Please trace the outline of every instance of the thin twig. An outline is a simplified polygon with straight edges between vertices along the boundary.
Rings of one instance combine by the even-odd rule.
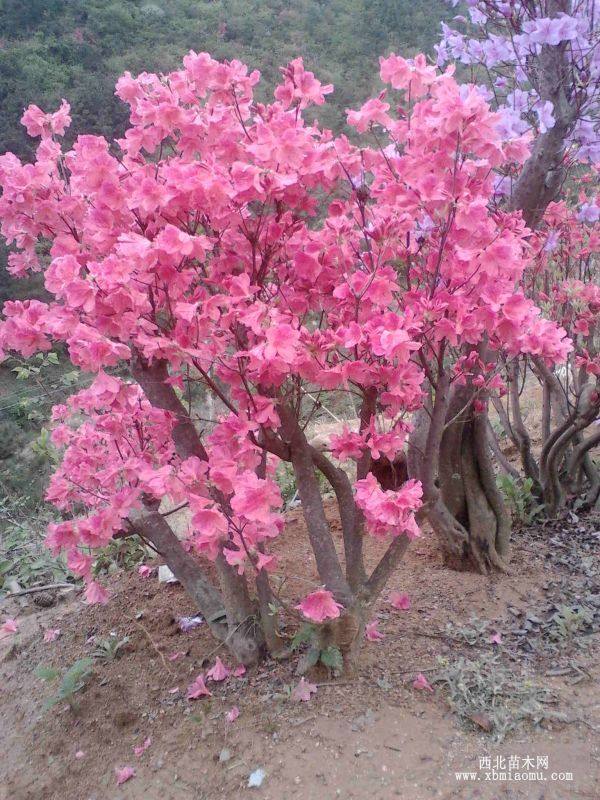
[[[42,591],[61,588],[66,588],[73,590],[81,588],[71,583],[54,583],[52,584],[32,587],[15,592],[11,592],[6,595],[4,599],[12,598]]]
[[[318,687],[331,687],[351,685],[354,683],[351,681],[336,681],[334,682],[325,682],[314,684]]]
[[[156,643],[154,641],[150,633],[142,623],[137,620],[133,620],[138,627],[142,630],[148,639],[154,649],[158,654],[166,670],[172,675],[176,674],[172,669],[167,663],[163,654]]]

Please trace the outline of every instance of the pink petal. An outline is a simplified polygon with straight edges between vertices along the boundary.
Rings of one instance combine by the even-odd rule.
[[[378,620],[373,620],[366,625],[365,630],[365,634],[366,638],[370,641],[378,641],[384,638],[384,634],[380,632],[377,628],[378,624]]]
[[[204,676],[200,674],[188,688],[187,695],[187,699],[197,699],[204,696],[211,696],[211,693],[206,686]]]
[[[292,691],[291,695],[291,699],[298,702],[306,702],[310,700],[312,694],[317,692],[317,685],[308,682],[303,676],[300,681]]]
[[[76,759],[80,760],[80,759],[84,758],[85,754],[85,752],[81,750],[77,750],[74,755]]]
[[[211,669],[207,671],[206,675],[208,679],[218,682],[225,680],[231,673],[228,667],[223,663],[219,657],[217,657],[214,665]]]
[[[318,589],[305,597],[300,604],[294,607],[301,611],[304,617],[314,622],[320,623],[340,616],[340,610],[344,607],[335,601],[332,593],[325,589]]]
[[[104,605],[108,602],[109,596],[106,589],[98,583],[94,581],[90,581],[87,586],[85,593],[86,600],[88,604],[100,604]]]
[[[17,633],[19,625],[16,619],[9,618],[8,617],[0,628],[0,638],[4,638],[13,635]]]
[[[246,671],[246,667],[243,665],[239,665],[233,670],[232,675],[235,677],[241,677],[245,675]]]
[[[233,722],[239,717],[240,713],[239,707],[235,706],[227,713],[226,718],[229,723]]]
[[[46,629],[44,633],[43,641],[47,643],[55,641],[59,636],[61,632],[60,629]]]
[[[500,645],[502,642],[502,637],[500,633],[496,632],[490,636],[490,643]]]
[[[420,672],[416,677],[415,681],[413,683],[413,688],[420,690],[425,690],[430,692],[434,691],[432,687],[429,683],[426,677]]]
[[[393,592],[390,596],[389,601],[392,606],[396,609],[404,611],[410,610],[411,606],[411,601],[409,595],[405,593]]]
[[[168,655],[168,660],[171,661],[175,661],[184,656],[185,656],[185,652],[183,651],[177,651]]]
[[[133,747],[135,757],[141,757],[151,744],[152,740],[151,737],[147,737],[144,741],[142,745]]]
[[[118,786],[123,784],[135,776],[135,770],[130,766],[126,766],[121,768],[115,767],[116,780]]]
[[[154,570],[150,567],[146,565],[141,565],[138,569],[138,573],[141,577],[145,578],[149,578],[152,574]]]

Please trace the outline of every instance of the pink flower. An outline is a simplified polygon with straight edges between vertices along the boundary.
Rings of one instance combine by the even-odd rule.
[[[153,573],[153,568],[152,568],[147,565],[141,565],[138,569],[138,573],[141,577],[145,578],[149,578]]]
[[[0,628],[0,639],[16,634],[18,631],[18,624],[17,620],[8,617]]]
[[[378,641],[384,638],[384,634],[380,632],[377,628],[379,620],[375,619],[370,622],[366,625],[365,632],[365,637],[370,641]]]
[[[145,751],[149,748],[152,742],[151,737],[147,737],[142,744],[133,748],[136,757],[141,757]]]
[[[46,629],[44,633],[43,641],[47,643],[55,641],[59,636],[62,630],[58,629]]]
[[[239,717],[240,713],[239,707],[235,706],[231,708],[229,712],[227,712],[226,718],[229,723],[232,723]]]
[[[502,637],[500,633],[498,632],[494,632],[490,637],[490,642],[493,644],[500,645],[502,641]]]
[[[232,675],[235,677],[241,677],[245,675],[246,671],[246,667],[243,665],[239,665],[233,670]]]
[[[413,688],[420,690],[425,690],[430,692],[434,691],[432,687],[425,676],[420,672],[416,677],[415,681],[413,683]]]
[[[85,593],[86,600],[88,604],[105,604],[108,602],[109,596],[106,589],[98,583],[94,581],[90,581],[87,586]]]
[[[177,651],[170,653],[167,657],[169,661],[175,661],[185,656],[185,652],[183,651]]]
[[[199,674],[192,684],[188,685],[187,695],[187,699],[197,699],[206,696],[211,696],[212,694],[206,686],[203,674]]]
[[[116,781],[117,785],[119,786],[123,784],[135,776],[135,770],[130,766],[125,766],[121,768],[115,767]]]
[[[280,506],[282,501],[278,486],[274,481],[261,479],[252,472],[247,471],[242,474],[235,486],[234,495],[231,501],[231,506],[235,512],[251,522],[268,523],[272,516],[271,508]]]
[[[405,593],[393,592],[390,596],[389,601],[392,606],[396,609],[406,611],[410,610],[411,606],[411,601],[409,595]]]
[[[85,752],[82,750],[77,750],[74,755],[75,758],[79,760],[83,759],[85,756]]]
[[[292,691],[291,695],[291,699],[298,702],[306,702],[311,699],[311,695],[317,692],[317,685],[308,682],[303,676],[300,681]]]
[[[219,682],[224,680],[231,674],[229,670],[219,657],[217,657],[214,665],[211,669],[206,672],[206,677],[216,682]]]
[[[333,619],[340,616],[340,610],[344,607],[335,601],[333,595],[330,591],[323,589],[319,589],[306,596],[300,604],[294,607],[301,611],[304,616],[314,622],[321,623],[328,619]]]

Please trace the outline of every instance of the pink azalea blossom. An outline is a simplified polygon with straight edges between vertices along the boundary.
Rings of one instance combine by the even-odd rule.
[[[90,581],[87,586],[85,593],[86,600],[88,604],[107,604],[109,597],[108,591],[98,583],[94,581]]]
[[[216,657],[215,664],[211,669],[207,671],[206,676],[209,679],[218,682],[225,680],[231,673],[231,672],[221,660],[219,657]]]
[[[169,661],[175,661],[185,656],[185,652],[183,651],[177,651],[170,653],[167,657]]]
[[[231,708],[229,712],[227,712],[226,718],[229,723],[232,723],[239,717],[240,713],[239,707],[235,706]]]
[[[151,737],[147,737],[140,746],[134,746],[133,750],[136,757],[141,757],[145,751],[149,748],[152,742]]]
[[[187,695],[187,699],[197,699],[206,696],[211,696],[212,694],[206,686],[204,676],[200,673],[193,682],[193,683],[188,686]]]
[[[379,631],[378,628],[379,621],[376,619],[371,621],[366,625],[365,630],[365,637],[370,641],[378,641],[384,639],[384,634]]]
[[[12,635],[17,634],[19,626],[17,620],[11,618],[7,618],[0,628],[0,638],[5,638]]]
[[[47,643],[55,641],[60,635],[61,630],[57,628],[57,629],[45,629],[43,640]]]
[[[138,573],[141,577],[145,578],[149,578],[153,573],[153,568],[152,568],[147,565],[140,565],[138,569]]]
[[[419,673],[413,683],[413,688],[420,690],[425,690],[430,692],[434,691],[424,674]]]
[[[405,593],[393,592],[390,596],[389,601],[392,606],[396,609],[404,611],[410,610],[411,606],[411,601],[409,595]]]
[[[328,619],[333,619],[340,616],[340,610],[344,607],[335,601],[333,595],[330,591],[323,589],[319,589],[306,596],[300,604],[295,606],[308,619],[314,622],[321,623]]]
[[[500,633],[498,632],[494,632],[490,637],[490,642],[493,644],[500,645],[502,642],[502,637]]]
[[[311,695],[317,692],[317,686],[309,682],[303,677],[302,677],[296,687],[292,690],[291,699],[298,702],[306,702],[311,699]]]
[[[125,766],[120,768],[118,767],[115,768],[116,780],[117,785],[119,786],[123,784],[135,776],[135,770],[130,766]]]

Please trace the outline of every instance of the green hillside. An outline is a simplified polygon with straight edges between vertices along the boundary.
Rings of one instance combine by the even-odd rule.
[[[431,50],[438,34],[440,19],[449,12],[443,0],[294,0],[164,0],[160,2],[133,0],[0,0],[0,152],[11,150],[23,156],[31,152],[31,145],[18,122],[24,106],[32,102],[50,110],[65,96],[73,106],[73,132],[97,132],[110,137],[121,132],[126,121],[124,107],[113,95],[115,80],[125,69],[135,72],[173,69],[189,49],[206,50],[218,58],[237,58],[262,71],[269,92],[278,77],[278,67],[299,54],[323,82],[334,82],[336,89],[329,106],[320,113],[321,122],[337,129],[343,124],[345,107],[361,102],[377,84],[377,57],[393,49],[404,54]]]

